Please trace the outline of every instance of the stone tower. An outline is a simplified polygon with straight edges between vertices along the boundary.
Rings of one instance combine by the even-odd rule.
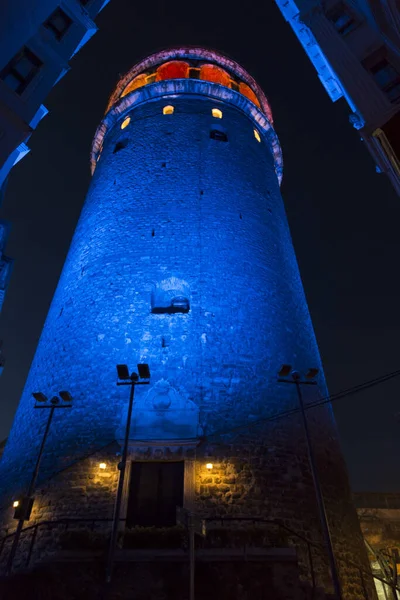
[[[127,388],[116,386],[116,364],[149,363],[152,385],[137,388],[130,439],[130,477],[124,507],[128,525],[171,525],[171,511],[179,502],[203,516],[278,519],[292,531],[309,536],[320,548],[315,557],[320,585],[329,590],[329,579],[304,438],[294,386],[278,384],[276,374],[282,363],[291,363],[302,373],[311,367],[322,368],[290,236],[279,186],[282,175],[282,157],[267,98],[252,77],[233,60],[202,48],[176,48],[150,56],[132,68],[118,83],[93,141],[91,160],[93,179],[46,322],[1,463],[2,474],[14,472],[13,481],[2,479],[4,491],[14,496],[24,488],[37,452],[42,415],[33,409],[32,391],[51,395],[65,388],[73,395],[74,407],[55,416],[39,478],[41,494],[68,494],[75,484],[76,466],[91,460],[122,439],[127,406]],[[310,409],[308,416],[346,599],[362,597],[360,574],[348,561],[367,567],[330,406]],[[94,510],[87,487],[85,507],[52,501],[52,509],[37,508],[32,518],[60,517]],[[324,379],[320,375],[318,390],[304,391],[306,403],[327,395]],[[104,514],[112,514],[113,496],[110,492],[99,501]],[[270,418],[289,411],[283,418]]]

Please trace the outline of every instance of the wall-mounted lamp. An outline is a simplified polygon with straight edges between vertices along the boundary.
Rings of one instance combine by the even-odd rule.
[[[215,119],[216,118],[222,119],[223,115],[222,111],[220,109],[214,108],[212,110],[212,115]]]
[[[206,469],[210,471],[213,469],[213,464],[211,463],[207,463],[206,465]]]
[[[19,501],[17,500],[16,499],[13,503],[13,508],[17,508],[19,505]]]
[[[99,468],[103,470],[106,469],[106,465],[107,467],[106,463],[103,462],[99,464]]]

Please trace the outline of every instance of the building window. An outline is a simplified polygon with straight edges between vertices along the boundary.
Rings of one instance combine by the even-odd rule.
[[[129,124],[131,120],[130,117],[126,117],[128,118],[125,118],[121,124],[121,129],[125,129]]]
[[[394,102],[400,98],[400,74],[390,62],[385,58],[383,58],[376,64],[369,69],[376,83],[386,94],[390,101]]]
[[[216,141],[227,142],[228,140],[227,134],[225,132],[215,129],[214,129],[210,131],[210,138]]]
[[[51,31],[55,36],[57,40],[61,40],[71,25],[73,21],[62,9],[58,7],[52,14],[44,24],[45,27]]]
[[[223,114],[221,110],[216,108],[213,108],[212,111],[212,115],[215,119],[216,118],[222,119]]]
[[[387,96],[390,101],[394,102],[400,99],[400,73],[388,59],[385,47],[366,59],[363,63],[364,67],[370,72],[375,82],[378,86]]]
[[[255,139],[259,142],[261,142],[261,138],[259,133],[257,129],[255,129],[253,130]]]
[[[170,115],[174,113],[174,106],[170,105],[168,105],[163,107],[163,115]]]
[[[39,71],[43,64],[41,60],[30,50],[26,47],[23,48],[0,73],[0,79],[2,80],[19,95],[23,93],[31,81],[32,81]]]
[[[342,35],[345,35],[354,29],[358,24],[358,22],[355,16],[349,8],[344,2],[340,2],[327,13],[327,17],[331,22],[334,26],[337,32]]]

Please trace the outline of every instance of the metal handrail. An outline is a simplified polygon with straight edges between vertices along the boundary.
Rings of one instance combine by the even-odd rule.
[[[280,520],[268,519],[261,517],[207,517],[203,519],[207,522],[228,522],[239,521],[270,524],[275,525],[287,531],[296,537],[307,543],[308,551],[308,557],[311,575],[313,591],[315,589],[316,583],[312,558],[311,547],[317,548],[321,548],[323,544],[311,540],[286,525]],[[29,566],[37,534],[39,527],[51,526],[64,524],[68,527],[71,524],[84,523],[92,523],[92,531],[96,523],[110,523],[114,520],[110,518],[62,518],[64,519],[40,521],[21,530],[21,534],[31,530],[35,530],[33,534],[25,564]],[[389,586],[393,590],[400,591],[400,587],[375,574],[366,570],[352,561],[345,560],[338,557],[339,561],[355,568],[359,571],[363,587],[365,589],[365,583],[363,579],[363,575],[370,576]],[[0,558],[4,549],[6,540],[14,536],[16,532],[12,532],[0,538]],[[127,518],[120,518],[119,522],[125,522]],[[365,598],[368,598],[365,590]]]
[[[33,529],[33,533],[25,565],[29,566],[37,534],[38,529],[46,526],[50,527],[56,525],[66,525],[66,530],[70,524],[83,523],[91,523],[93,531],[95,523],[103,523],[112,522],[113,518],[64,518],[64,519],[40,521],[21,530],[21,535]],[[1,539],[0,546],[0,558],[4,549],[6,540],[14,537],[16,533],[15,531],[7,534]],[[127,519],[119,519],[123,522]]]

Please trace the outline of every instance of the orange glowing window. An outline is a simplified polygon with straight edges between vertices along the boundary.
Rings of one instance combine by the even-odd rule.
[[[163,64],[158,67],[157,72],[156,81],[172,79],[183,78],[188,78],[189,74],[189,64],[183,61],[170,61]]]
[[[259,142],[261,142],[261,137],[257,129],[255,129],[253,130],[255,139]]]
[[[215,119],[216,118],[222,119],[223,115],[222,111],[220,109],[214,108],[212,110],[212,115]]]
[[[219,67],[211,64],[203,64],[200,69],[200,79],[223,85],[227,87],[231,87],[231,79],[227,72]]]
[[[147,74],[140,74],[131,81],[126,87],[122,93],[121,96],[122,97],[126,96],[129,93],[140,87],[144,86],[147,82],[146,83]]]
[[[163,114],[166,115],[170,115],[174,113],[174,106],[171,105],[167,105],[163,107]]]
[[[246,84],[242,82],[240,82],[239,87],[239,92],[243,95],[245,96],[257,106],[260,107],[260,103],[257,97],[251,88]]]

